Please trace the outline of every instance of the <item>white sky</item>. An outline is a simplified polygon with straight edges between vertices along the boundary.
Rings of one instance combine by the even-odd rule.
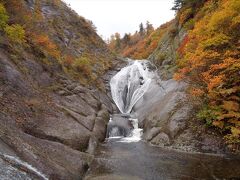
[[[137,30],[139,30],[139,25],[142,21],[144,25],[147,20],[152,23],[155,28],[168,21],[174,18],[174,11],[170,10],[173,5],[173,0],[63,0],[73,9],[80,15],[92,21],[97,28],[97,32],[105,39],[109,38],[113,34],[118,31],[122,36],[126,33],[133,33]]]

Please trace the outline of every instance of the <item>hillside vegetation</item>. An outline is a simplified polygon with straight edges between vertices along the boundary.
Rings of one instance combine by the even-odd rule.
[[[139,26],[139,31],[137,31],[133,34],[126,34],[121,38],[119,34],[117,33],[111,37],[111,38],[108,45],[111,50],[116,53],[119,54],[124,57],[127,57],[135,59],[144,59],[148,58],[151,53],[157,48],[158,44],[158,43],[161,38],[167,31],[169,27],[174,22],[169,22],[162,25],[158,28],[154,30],[153,26],[148,22],[147,21],[145,29],[142,23]]]
[[[59,0],[38,0],[34,1],[28,0],[0,0],[0,20],[1,42],[11,53],[11,57],[15,58],[15,62],[21,64],[21,58],[24,51],[31,53],[38,54],[38,60],[49,66],[59,64],[66,73],[86,84],[95,81],[100,76],[104,74],[111,66],[113,57],[107,49],[105,44],[101,38],[95,33],[95,27],[92,22],[81,17],[73,11],[65,11],[69,8],[64,3]]]
[[[177,16],[179,23],[187,28],[188,33],[185,37],[178,49],[178,57],[177,64],[178,68],[177,73],[173,76],[177,80],[184,80],[190,82],[190,93],[200,101],[202,107],[196,116],[205,121],[208,126],[216,127],[224,136],[226,143],[235,144],[235,148],[239,147],[240,139],[240,77],[240,60],[239,62],[240,54],[240,1],[236,0],[221,0],[217,1],[211,0],[207,1],[191,1],[191,3],[183,1]]]

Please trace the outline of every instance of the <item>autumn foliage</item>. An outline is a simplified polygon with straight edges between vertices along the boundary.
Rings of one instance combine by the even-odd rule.
[[[203,108],[199,111],[198,116],[200,119],[204,119],[210,126],[216,127],[224,134],[228,143],[240,144],[240,43],[239,39],[240,35],[240,0],[222,0],[216,1],[212,0],[208,0],[200,10],[196,14],[193,18],[187,19],[195,22],[194,28],[190,30],[188,34],[182,42],[178,50],[179,57],[178,64],[179,70],[174,76],[176,80],[184,80],[188,81],[192,84],[191,93],[192,95],[200,97],[204,102]],[[179,17],[184,16],[189,10],[188,8],[184,13],[184,5],[183,9],[179,11]]]
[[[127,57],[135,59],[145,59],[157,48],[159,40],[163,37],[162,36],[166,31],[169,26],[170,23],[168,23],[164,24],[155,30],[154,29],[152,25],[148,22],[147,21],[145,29],[141,22],[139,29],[139,31],[137,31],[133,34],[125,34],[124,37],[120,38],[120,36],[117,32],[114,36],[112,36],[109,43],[109,47],[110,49],[118,54],[122,55],[123,57]]]
[[[33,40],[33,42],[37,44],[40,48],[51,56],[57,59],[61,58],[60,57],[60,52],[56,44],[51,40],[50,39],[46,34],[42,34],[38,35],[39,34],[32,33],[31,36]]]

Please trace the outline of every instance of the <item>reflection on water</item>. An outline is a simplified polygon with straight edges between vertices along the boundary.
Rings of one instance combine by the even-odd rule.
[[[157,180],[186,179],[227,179],[236,180],[240,179],[240,157],[231,155],[214,155],[195,153],[194,154],[181,152],[150,146],[142,141],[129,143],[118,142],[119,138],[112,139],[98,147],[97,155],[85,179],[122,179],[126,180],[137,179]]]

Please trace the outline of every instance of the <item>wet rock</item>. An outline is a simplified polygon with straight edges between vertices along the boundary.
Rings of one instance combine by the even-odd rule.
[[[162,132],[163,133],[160,133],[155,137],[151,140],[151,143],[157,145],[165,145],[163,146],[168,145],[170,144],[170,140],[168,135]]]
[[[148,141],[152,140],[154,137],[160,133],[161,129],[160,127],[155,127],[151,128],[148,132],[147,130],[147,133],[144,134],[144,139],[146,139]]]

